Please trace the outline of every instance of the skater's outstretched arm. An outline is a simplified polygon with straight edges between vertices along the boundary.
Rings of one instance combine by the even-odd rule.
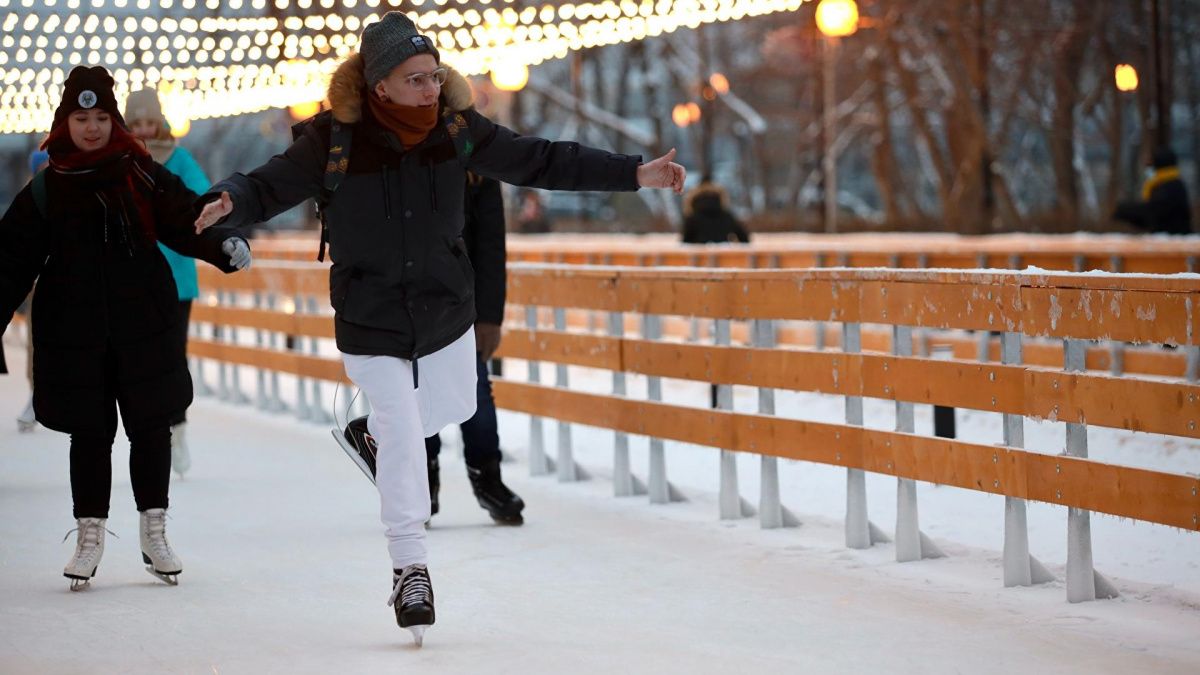
[[[0,335],[7,328],[15,311],[27,296],[45,263],[49,250],[48,229],[36,206],[30,185],[25,185],[0,221]],[[2,350],[0,348],[0,374],[8,373]]]
[[[227,273],[237,270],[230,257],[223,249],[224,242],[231,238],[242,238],[235,230],[227,226],[214,227],[198,234],[194,228],[196,213],[194,206],[197,196],[180,178],[160,165],[155,164],[154,177],[156,186],[154,202],[156,233],[161,242],[180,254],[205,261]]]
[[[195,222],[197,232],[219,223],[239,228],[266,221],[308,199],[319,196],[323,185],[325,162],[328,155],[328,142],[321,140],[320,134],[311,126],[286,150],[247,174],[236,173],[214,185],[200,200],[204,207]]]
[[[552,141],[530,136],[522,136],[472,110],[463,113],[467,120],[474,146],[467,168],[482,175],[515,185],[555,190],[582,191],[635,191],[642,187],[662,187],[681,192],[685,175],[683,167],[673,162],[674,152],[643,165],[640,156],[613,153],[569,141]]]

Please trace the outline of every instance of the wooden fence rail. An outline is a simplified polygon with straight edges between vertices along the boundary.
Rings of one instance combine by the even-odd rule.
[[[716,270],[515,264],[509,269],[509,303],[526,308],[524,325],[511,321],[500,356],[528,361],[531,382],[499,380],[494,384],[498,406],[531,415],[530,469],[571,481],[583,473],[571,456],[570,423],[615,429],[614,478],[616,494],[632,494],[639,483],[628,463],[628,433],[653,438],[647,479],[651,500],[659,503],[672,499],[660,442],[670,440],[721,448],[721,516],[733,519],[752,512],[739,495],[733,452],[762,455],[764,488],[758,511],[766,527],[787,524],[786,512],[778,498],[776,457],[847,467],[847,546],[864,547],[885,537],[867,518],[864,470],[898,478],[897,560],[912,560],[940,553],[917,527],[915,480],[1005,495],[1005,585],[1024,585],[1046,580],[1049,572],[1028,554],[1023,499],[1069,506],[1068,599],[1075,601],[1112,596],[1116,590],[1091,568],[1090,511],[1200,531],[1200,477],[1107,464],[1087,458],[1086,425],[1200,439],[1200,390],[1193,372],[1200,339],[1200,278],[1126,275],[875,270]],[[200,282],[209,301],[194,308],[193,322],[215,328],[218,339],[192,339],[193,357],[260,369],[260,406],[265,404],[263,371],[297,375],[299,392],[319,396],[315,381],[346,381],[337,357],[315,353],[316,341],[332,337],[323,265],[264,261],[245,274],[223,276],[205,269]],[[992,446],[915,435],[911,406],[931,403],[1003,414],[1006,442]],[[941,360],[914,355],[914,330],[998,333],[999,363],[956,358]],[[1084,373],[1088,342],[1119,343],[1127,357],[1137,346],[1172,366],[1171,378]],[[808,422],[775,415],[776,389],[845,396],[846,423]],[[777,341],[781,321],[840,323],[839,349],[780,348]],[[719,410],[661,403],[661,377],[717,384]],[[1022,450],[1026,417],[1065,423],[1064,456]],[[614,394],[581,393],[569,386],[567,365],[611,371]],[[895,401],[896,431],[864,429],[861,404],[863,397]],[[732,412],[732,385],[759,387],[760,413]],[[714,321],[714,344],[681,341],[689,320]],[[547,457],[540,441],[543,417],[559,424],[556,462]],[[650,378],[650,401],[624,395],[626,373]],[[1040,346],[1058,362],[1029,364],[1024,344]],[[226,331],[253,330],[257,344],[230,344]],[[272,349],[264,335],[290,335],[291,351]],[[556,365],[555,386],[540,383],[539,363]],[[865,335],[884,335],[874,353],[863,351]],[[749,339],[734,345],[735,324],[748,323]],[[675,335],[664,338],[663,324],[674,321]]]

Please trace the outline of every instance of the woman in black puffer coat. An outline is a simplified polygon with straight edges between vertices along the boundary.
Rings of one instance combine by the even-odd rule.
[[[230,272],[250,264],[247,243],[223,227],[197,235],[193,228],[195,194],[149,156],[147,150],[126,129],[112,92],[113,80],[103,67],[78,67],[71,71],[45,147],[50,153],[50,166],[20,192],[0,222],[0,328],[4,328],[37,279],[32,308],[34,407],[38,423],[71,436],[70,477],[78,532],[76,552],[64,571],[75,589],[86,586],[102,557],[111,483],[111,452],[119,412],[131,444],[130,474],[140,519],[142,555],[151,572],[172,583],[182,566],[164,538],[170,467],[170,422],[191,403],[192,387],[184,352],[175,336],[179,316],[175,283],[157,242]],[[0,373],[8,372],[0,353]]]

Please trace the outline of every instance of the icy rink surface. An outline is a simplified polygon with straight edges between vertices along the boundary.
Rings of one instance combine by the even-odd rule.
[[[442,510],[429,534],[438,619],[418,651],[385,605],[391,579],[374,490],[319,426],[201,398],[190,412],[193,471],[172,486],[170,540],[185,564],[179,587],[168,587],[145,573],[138,553],[137,521],[128,482],[127,445],[120,433],[114,455],[113,501],[105,556],[91,590],[72,594],[60,573],[75,540],[60,541],[71,526],[66,437],[43,429],[19,436],[12,421],[28,393],[20,375],[0,379],[0,673],[514,673],[1081,672],[1195,672],[1200,669],[1200,598],[1194,577],[1169,579],[1197,559],[1160,567],[1150,580],[1134,569],[1111,569],[1097,532],[1096,560],[1124,592],[1120,600],[1069,605],[1061,582],[1038,588],[1002,589],[999,580],[999,512],[977,525],[982,543],[956,539],[978,511],[953,512],[975,494],[921,485],[922,523],[951,557],[898,565],[888,544],[860,552],[843,549],[839,513],[845,492],[837,470],[787,463],[783,501],[805,521],[799,529],[762,531],[753,520],[724,524],[715,519],[716,451],[669,445],[669,473],[691,498],[689,503],[652,507],[642,498],[611,498],[611,432],[574,429],[575,452],[596,478],[574,486],[527,475],[528,417],[502,413],[503,445],[522,461],[506,464],[506,480],[529,503],[523,528],[495,528],[470,495],[456,439],[443,450]],[[871,480],[872,520],[890,531],[894,479]],[[743,492],[753,501],[758,478],[751,457],[742,472]],[[1161,544],[1162,555],[1188,554],[1190,537]],[[13,372],[22,373],[24,354],[10,346],[6,353]],[[635,467],[644,467],[644,439],[633,439]],[[1034,545],[1035,552],[1061,574],[1061,561]],[[1167,529],[1142,525],[1149,543]],[[547,423],[547,445],[553,451],[554,423]]]

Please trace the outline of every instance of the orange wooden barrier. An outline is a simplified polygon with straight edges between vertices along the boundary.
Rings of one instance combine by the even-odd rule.
[[[756,319],[887,324],[942,330],[1004,331],[1042,338],[1198,346],[1200,278],[891,270],[724,270],[617,268],[517,264],[508,271],[510,303],[588,312],[612,312],[747,321]],[[1191,383],[1105,376],[1036,367],[871,354],[688,344],[547,329],[540,327],[510,328],[501,352],[506,357],[689,380],[937,404],[1200,439],[1200,387]],[[835,424],[824,424],[671,405],[498,380],[495,393],[500,406],[538,416],[727,449],[817,462],[1074,507],[1200,531],[1200,478],[1115,466],[1088,460]],[[326,297],[327,270],[318,264],[260,263],[247,273],[229,276],[202,269],[201,286],[208,291]],[[191,355],[325,380],[346,381],[339,360],[193,339]],[[198,322],[321,338],[332,336],[331,317],[199,304],[193,314]]]

